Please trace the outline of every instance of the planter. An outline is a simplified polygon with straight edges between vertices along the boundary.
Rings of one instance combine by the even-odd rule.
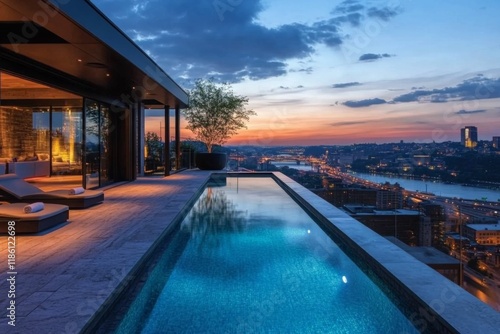
[[[182,149],[181,152],[181,168],[185,168],[190,169],[194,168],[195,164],[195,151],[191,149]]]
[[[221,170],[225,168],[227,160],[227,155],[224,153],[196,153],[195,158],[196,165],[199,169],[204,170]]]

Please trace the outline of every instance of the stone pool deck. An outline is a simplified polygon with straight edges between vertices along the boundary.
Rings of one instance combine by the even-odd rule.
[[[191,170],[165,177],[140,177],[136,181],[124,184],[105,190],[105,200],[102,204],[83,210],[70,210],[69,222],[44,233],[36,235],[21,235],[16,237],[16,267],[15,296],[16,316],[15,327],[8,325],[7,310],[9,300],[7,296],[9,289],[6,279],[7,275],[7,236],[1,236],[0,259],[0,333],[78,333],[131,270],[167,227],[204,185],[211,172]]]
[[[8,326],[7,309],[8,304],[7,263],[7,236],[1,236],[0,259],[0,322],[0,333],[79,333],[109,296],[113,294],[120,282],[129,278],[129,273],[165,230],[202,188],[212,172],[190,170],[167,177],[142,177],[135,181],[106,189],[104,203],[84,210],[71,210],[69,222],[40,235],[20,236],[16,237],[16,327]],[[320,221],[338,235],[342,235],[343,242],[356,249],[357,257],[368,263],[374,263],[378,274],[386,280],[397,293],[424,305],[416,308],[410,319],[421,331],[438,322],[436,318],[444,318],[449,325],[437,325],[442,333],[497,333],[500,326],[500,314],[398,247],[282,174],[274,173],[276,177],[283,186],[289,189],[289,193],[306,207],[322,217]]]

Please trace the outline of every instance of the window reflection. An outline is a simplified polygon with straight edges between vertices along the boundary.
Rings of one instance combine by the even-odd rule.
[[[101,166],[100,174],[100,178],[101,186],[105,184],[113,181],[113,168],[111,164],[114,160],[112,155],[114,154],[113,149],[115,146],[113,142],[114,135],[112,136],[114,128],[113,127],[112,115],[113,115],[110,111],[109,107],[105,105],[101,105],[100,124],[100,168]]]
[[[82,153],[81,155],[82,143],[82,112],[80,108],[65,108],[57,107],[52,109],[52,175],[81,175]]]
[[[99,187],[100,167],[100,154],[99,145],[100,147],[99,138],[100,134],[99,127],[99,119],[100,115],[99,110],[99,105],[97,102],[90,100],[86,100],[85,107],[86,126],[85,151],[86,173],[86,187],[89,188]]]
[[[41,156],[45,158],[44,160],[48,160],[50,138],[49,137],[49,108],[45,107],[39,108],[8,106],[0,107],[0,159],[15,162],[38,160]]]
[[[169,119],[170,127],[170,166],[172,171],[176,170],[177,169],[176,156],[176,144],[175,138],[176,138],[175,117],[175,110],[170,108],[169,112],[169,116],[170,120]]]

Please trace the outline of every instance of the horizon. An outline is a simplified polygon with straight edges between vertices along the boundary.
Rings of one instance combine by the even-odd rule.
[[[231,145],[345,145],[358,142],[419,141],[460,141],[460,128],[471,124],[478,128],[478,139],[487,140],[500,135],[500,75],[498,34],[500,22],[495,16],[500,10],[499,1],[487,0],[477,3],[464,0],[446,2],[398,0],[392,1],[372,0],[316,1],[314,7],[307,1],[262,0],[248,1],[197,1],[173,0],[166,3],[153,0],[139,3],[135,0],[93,0],[95,4],[182,87],[188,91],[195,79],[212,77],[217,80],[231,83],[235,93],[249,97],[249,107],[257,112],[244,129],[227,142]],[[159,133],[163,117],[149,116],[145,130]],[[181,138],[193,137],[181,123]]]

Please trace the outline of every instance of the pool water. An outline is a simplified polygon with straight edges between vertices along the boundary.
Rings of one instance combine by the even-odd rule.
[[[177,230],[167,241],[169,246],[162,255],[119,325],[116,332],[121,333],[139,332],[144,333],[414,333],[418,332],[404,315],[373,281],[369,279],[300,206],[271,177],[228,177],[225,186],[207,187]]]

